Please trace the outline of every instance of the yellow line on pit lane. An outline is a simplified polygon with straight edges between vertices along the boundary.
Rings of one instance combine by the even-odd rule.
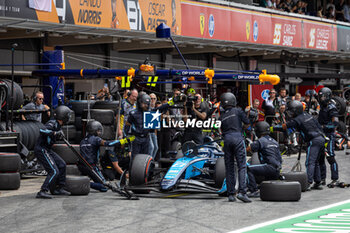
[[[183,196],[189,195],[189,193],[182,193],[178,194],[170,195],[162,197],[163,198],[169,198]]]

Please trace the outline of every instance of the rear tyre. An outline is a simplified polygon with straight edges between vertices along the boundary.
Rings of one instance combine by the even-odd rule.
[[[17,173],[0,173],[0,190],[15,190],[19,189],[20,185],[20,175],[17,171]]]
[[[71,175],[80,176],[81,174],[80,170],[78,169],[77,165],[66,165],[66,175]]]
[[[220,157],[222,158],[218,158],[216,162],[215,169],[214,177],[215,185],[216,188],[221,188],[225,178],[226,178],[225,165],[225,163],[224,158]]]
[[[335,103],[336,107],[338,111],[339,116],[340,115],[343,115],[345,113],[346,109],[346,103],[344,99],[338,96],[335,96],[331,98],[335,101]]]
[[[0,153],[0,172],[17,172],[20,170],[21,164],[21,158],[19,154],[15,153]]]
[[[77,157],[67,145],[63,144],[55,144],[54,146],[53,144],[52,150],[58,154],[66,163],[67,164],[75,164],[78,162],[78,158]],[[80,150],[79,145],[72,145],[77,151],[79,154]]]
[[[299,201],[301,197],[301,186],[299,182],[293,181],[263,181],[260,187],[260,197],[262,201]]]
[[[147,184],[147,182],[149,182],[152,177],[153,172],[154,164],[153,158],[149,155],[145,154],[137,154],[133,160],[132,165],[130,171],[130,177],[129,179],[130,185],[134,186]],[[146,194],[150,192],[149,190],[139,190],[137,191],[133,191],[134,193],[141,194]]]
[[[66,176],[66,184],[65,189],[71,193],[71,195],[88,195],[90,191],[90,181],[89,177],[85,176],[74,176],[68,175],[70,176]]]
[[[301,191],[304,192],[305,192],[308,187],[307,175],[306,172],[289,172],[285,173],[282,173],[282,174],[285,178],[286,181],[296,181],[300,183],[301,187]]]
[[[339,121],[337,129],[337,131],[345,135],[346,135],[347,130],[346,125],[343,121]]]

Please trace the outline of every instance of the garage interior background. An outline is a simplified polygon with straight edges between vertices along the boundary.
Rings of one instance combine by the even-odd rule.
[[[267,69],[269,73],[278,74],[283,79],[280,85],[289,89],[292,95],[303,87],[321,84],[334,87],[332,89],[343,90],[349,85],[350,57],[350,23],[336,22],[315,17],[276,11],[251,5],[233,2],[223,1],[147,0],[76,1],[72,0],[51,0],[50,9],[34,9],[29,7],[29,1],[18,1],[0,0],[0,64],[9,64],[11,60],[11,44],[15,43],[19,45],[15,51],[15,64],[42,62],[44,51],[54,50],[57,45],[63,49],[66,69],[110,69],[126,69],[137,66],[148,57],[153,63],[162,68],[184,69],[185,67],[169,40],[157,39],[154,32],[157,25],[163,22],[172,28],[173,37],[187,61],[191,69],[213,68],[219,70],[242,70]],[[102,87],[105,80],[76,80],[66,79],[66,93],[89,92],[95,93]],[[25,84],[38,84],[39,80],[31,78],[31,71],[41,67],[15,66],[16,81]],[[246,93],[240,101],[246,105],[248,84],[236,82],[218,82],[213,85],[219,92],[228,89]],[[1,66],[0,75],[5,78],[10,75],[10,67]],[[171,91],[172,85],[162,86],[158,85],[154,90],[163,91]],[[206,86],[192,85],[205,94]],[[33,89],[26,88],[23,92],[31,97]]]

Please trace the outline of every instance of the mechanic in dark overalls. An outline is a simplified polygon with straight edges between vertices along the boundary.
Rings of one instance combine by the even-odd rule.
[[[149,111],[155,111],[159,110],[159,112],[163,112],[165,110],[174,103],[170,101],[166,103],[155,109],[150,109],[150,105],[151,99],[149,95],[145,93],[140,92],[137,99],[137,106],[136,110],[131,111],[128,118],[125,129],[125,133],[129,132],[129,127],[131,127],[131,131],[130,135],[134,135],[135,139],[132,144],[131,158],[131,162],[137,154],[143,154],[148,152],[149,145],[150,141],[149,138],[149,134],[152,129],[144,129],[144,112]]]
[[[61,129],[62,125],[68,122],[69,119],[72,112],[68,107],[62,105],[58,107],[55,111],[54,115],[55,119],[48,121],[45,125],[45,129],[40,129],[40,136],[36,144],[34,149],[34,153],[39,162],[44,168],[47,173],[47,176],[42,186],[41,185],[41,190],[37,193],[36,198],[43,198],[50,199],[53,197],[47,193],[49,189],[53,195],[70,195],[70,193],[64,190],[66,178],[66,164],[62,158],[52,150],[52,146],[57,140],[62,139],[64,135]]]
[[[260,195],[256,183],[255,176],[264,176],[266,180],[275,180],[279,178],[281,168],[282,160],[279,148],[278,142],[269,136],[270,132],[270,126],[267,122],[263,121],[257,123],[255,127],[255,131],[259,139],[250,144],[247,148],[247,152],[251,151],[254,152],[258,152],[259,160],[261,164],[253,165],[248,165],[247,172],[248,170],[248,177],[249,181],[247,186],[250,192],[249,197],[259,197]]]
[[[319,161],[320,154],[323,150],[325,142],[324,134],[322,130],[321,125],[309,114],[303,111],[303,104],[299,101],[293,100],[288,103],[286,112],[287,116],[290,120],[285,124],[274,126],[271,131],[276,130],[280,131],[285,130],[296,129],[300,132],[302,137],[304,141],[308,143],[307,154],[305,164],[307,171],[308,181],[309,185],[308,190],[313,189],[321,190],[321,179]],[[315,181],[314,185],[311,187],[312,182]]]
[[[102,168],[102,172],[104,176],[105,177],[109,180],[113,180],[118,178],[122,175],[125,170],[129,170],[130,160],[130,156],[128,155],[128,151],[127,147],[115,146],[115,149],[111,150],[111,149],[105,151],[105,153],[101,156],[101,160],[100,160]],[[127,179],[128,178],[128,174],[126,174]]]
[[[103,133],[103,127],[101,123],[97,121],[89,121],[87,125],[87,131],[88,135],[81,141],[80,146],[80,152],[84,159],[88,162],[103,181],[106,181],[101,171],[98,167],[99,158],[100,150],[100,146],[110,146],[108,147],[123,145],[127,143],[127,139],[116,140],[112,141],[106,141],[101,138],[101,136]],[[78,167],[82,175],[87,175],[95,182],[91,182],[90,185],[91,188],[105,193],[108,189],[103,185],[99,179],[95,177],[91,170],[86,167],[83,163],[79,162]]]
[[[228,92],[221,95],[220,99],[221,101],[221,105],[224,109],[224,111],[219,118],[221,122],[221,128],[224,139],[224,152],[226,175],[226,180],[228,196],[228,201],[231,202],[236,201],[235,194],[235,182],[236,184],[235,175],[235,169],[234,160],[236,159],[237,164],[238,168],[239,188],[237,196],[238,199],[246,203],[251,202],[246,193],[246,176],[247,172],[246,167],[246,149],[244,139],[242,133],[242,122],[249,125],[249,120],[243,110],[235,107],[237,102],[234,94]]]
[[[335,150],[334,152],[335,144],[335,130],[338,125],[339,121],[338,116],[338,112],[335,105],[331,99],[332,92],[329,88],[325,87],[319,91],[318,95],[320,106],[321,106],[318,118],[318,122],[322,125],[324,133],[329,140],[326,150],[327,153],[323,153],[320,157],[320,164],[322,184],[325,185],[326,183],[326,173],[325,154],[329,165],[330,163],[331,176],[332,182],[328,185],[332,185],[337,183],[339,177],[338,170],[338,165],[335,159]]]

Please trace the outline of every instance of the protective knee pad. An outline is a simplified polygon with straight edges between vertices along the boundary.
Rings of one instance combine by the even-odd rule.
[[[327,157],[327,160],[329,164],[337,163],[336,162],[335,157],[334,156],[331,156]]]

